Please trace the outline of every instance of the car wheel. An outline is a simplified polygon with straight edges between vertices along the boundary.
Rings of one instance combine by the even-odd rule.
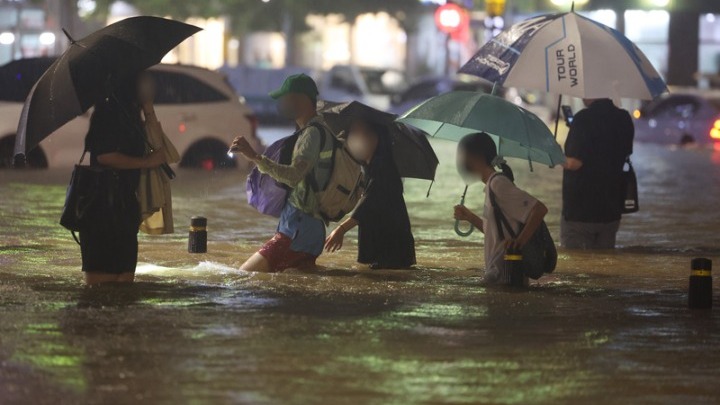
[[[26,155],[24,160],[16,160],[14,156],[14,152],[15,136],[9,136],[0,140],[0,169],[10,169],[14,168],[19,169],[44,169],[48,167],[47,159],[40,147],[37,147],[32,150]]]
[[[218,140],[210,139],[206,139],[193,144],[185,153],[180,163],[180,167],[187,168],[201,169],[210,171],[218,169],[223,169],[236,168],[237,164],[236,159],[227,155],[228,146]]]

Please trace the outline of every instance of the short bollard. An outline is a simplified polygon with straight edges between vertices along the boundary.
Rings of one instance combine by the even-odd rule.
[[[204,217],[196,216],[191,218],[191,224],[189,232],[188,247],[188,253],[207,253],[207,219]]]
[[[708,309],[712,307],[712,260],[705,258],[696,258],[691,261],[691,274],[689,279],[688,302],[689,307],[695,309]]]
[[[505,269],[506,277],[509,277],[509,284],[514,287],[525,287],[526,285],[525,277],[523,269],[523,258],[522,253],[519,249],[508,248],[504,257]]]

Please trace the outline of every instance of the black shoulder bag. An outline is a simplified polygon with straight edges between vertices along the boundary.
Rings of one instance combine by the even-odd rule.
[[[114,170],[101,167],[81,165],[88,150],[85,149],[78,164],[74,168],[67,190],[65,203],[60,220],[60,224],[72,232],[73,237],[78,244],[80,243],[75,233],[86,229],[106,227],[116,220],[114,213],[114,207],[121,202],[119,191],[119,182],[118,173]]]
[[[526,245],[522,248],[523,264],[523,269],[526,276],[533,279],[539,279],[544,273],[552,273],[556,267],[558,255],[556,247],[545,221],[543,221]],[[496,200],[494,192],[489,188],[489,195],[500,239],[505,241],[505,234],[503,228],[506,228],[511,238],[514,239],[518,237],[514,231],[509,221],[505,216]],[[520,223],[519,234],[525,225]]]

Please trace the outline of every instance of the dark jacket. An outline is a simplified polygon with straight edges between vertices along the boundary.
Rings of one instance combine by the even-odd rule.
[[[623,168],[626,159],[632,152],[634,133],[634,125],[628,112],[616,107],[610,99],[596,100],[591,106],[579,112],[573,120],[565,146],[567,156],[581,160],[584,165],[577,171],[564,170],[563,182],[563,217],[568,221],[592,223],[606,223],[620,220],[624,201]]]

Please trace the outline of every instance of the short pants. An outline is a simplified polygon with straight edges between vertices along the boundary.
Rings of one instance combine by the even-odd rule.
[[[278,232],[274,237],[264,244],[265,245],[257,252],[269,262],[270,271],[276,272],[291,268],[314,267],[317,257],[307,253],[294,251],[291,249],[292,239],[288,236]]]

